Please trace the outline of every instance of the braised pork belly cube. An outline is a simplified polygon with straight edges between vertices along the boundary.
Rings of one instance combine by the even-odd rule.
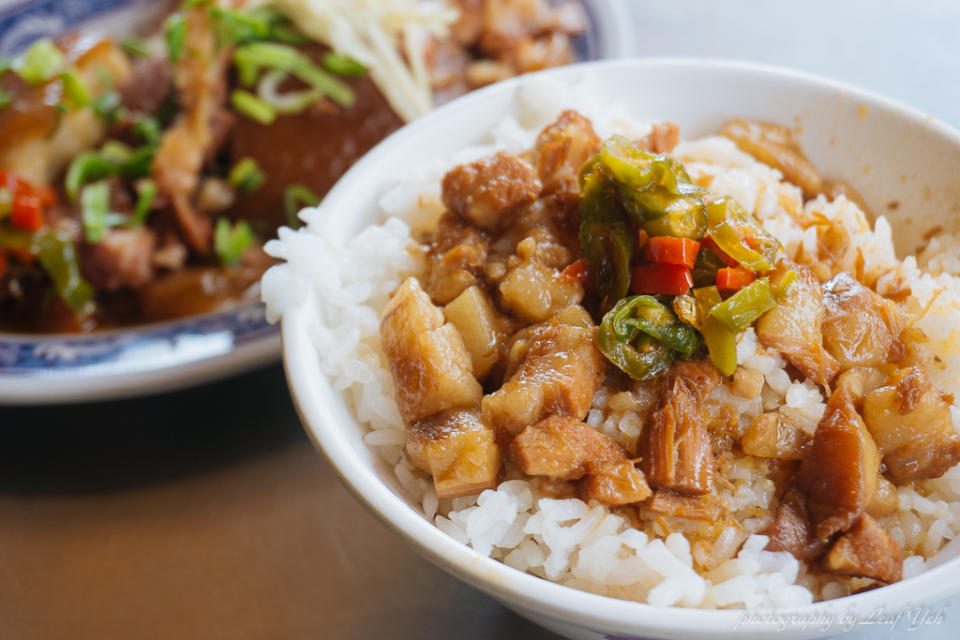
[[[599,150],[601,142],[589,120],[573,110],[567,110],[560,114],[556,121],[542,130],[538,136],[533,152],[535,165],[545,194],[557,194],[566,198],[579,198],[578,176],[584,163]]]
[[[863,402],[863,414],[864,420],[879,449],[888,474],[897,483],[939,477],[960,460],[960,438],[954,428],[949,404],[932,385],[923,371],[916,367],[896,371],[884,385],[868,393]]]
[[[812,446],[802,463],[797,476],[798,486],[806,500],[808,513],[818,538],[825,543],[836,533],[849,529],[863,513],[871,501],[876,490],[880,459],[877,447],[855,407],[851,396],[844,388],[832,392],[825,412],[815,432]]]
[[[723,515],[724,509],[718,499],[712,494],[708,494],[700,496],[683,495],[669,490],[656,490],[650,498],[639,507],[641,512],[646,511],[669,517],[715,522]]]
[[[670,122],[652,124],[651,132],[636,142],[637,146],[650,152],[658,154],[665,153],[671,153],[679,142],[679,126]]]
[[[509,271],[499,284],[501,303],[504,308],[527,322],[543,322],[567,307],[579,304],[585,294],[580,282],[563,278],[560,271],[541,262],[536,255],[536,243],[529,238],[518,244],[517,250],[521,261]]]
[[[844,271],[824,284],[824,306],[826,313],[823,324],[823,341],[826,348],[839,363],[842,370],[859,366],[877,367],[889,362],[891,352],[903,327],[903,320],[894,302],[882,297],[858,282]]]
[[[769,536],[769,541],[765,549],[771,551],[787,551],[800,560],[808,560],[821,556],[826,547],[816,536],[808,517],[806,505],[802,494],[795,489],[791,489],[785,494],[778,507],[774,521],[762,534]]]
[[[882,518],[893,513],[899,509],[899,497],[897,487],[889,480],[887,480],[881,473],[877,480],[877,487],[873,497],[866,509],[867,514],[877,519]]]
[[[902,577],[903,558],[899,545],[868,515],[863,515],[849,531],[837,539],[825,557],[824,568],[829,572],[841,575],[868,578],[885,583],[898,582]]]
[[[880,369],[872,367],[854,367],[845,371],[837,377],[834,383],[834,389],[844,388],[850,393],[856,406],[861,409],[866,395],[875,389],[883,385],[889,376]]]
[[[380,327],[381,342],[389,362],[396,388],[398,404],[402,418],[408,423],[449,408],[475,405],[481,400],[482,388],[472,374],[471,358],[457,329],[451,324],[445,324],[443,313],[432,303],[415,278],[408,278],[396,292],[383,311]]]
[[[589,473],[581,480],[580,489],[583,501],[595,500],[606,505],[617,506],[641,502],[649,498],[652,492],[648,485],[642,472],[637,468],[631,459],[612,462],[589,463]]]
[[[471,495],[497,487],[501,463],[501,453],[495,439],[493,430],[481,421],[479,408],[446,410],[410,424],[407,434],[406,451],[411,462],[418,468],[430,474],[433,478],[436,493],[439,498],[450,498]]]
[[[601,383],[606,361],[594,344],[595,330],[562,324],[548,324],[531,330],[525,349],[525,355],[519,367],[499,390],[484,397],[481,405],[485,422],[493,426],[501,437],[508,440],[521,432],[527,427],[551,415],[563,415],[579,420],[585,417],[597,389]]]
[[[442,200],[449,210],[478,227],[489,230],[497,230],[508,226],[515,220],[512,214],[520,208],[533,202],[540,193],[541,185],[535,169],[517,156],[501,151],[494,155],[469,164],[457,166],[444,176],[442,184]]]
[[[822,329],[825,314],[820,283],[808,268],[791,263],[784,262],[778,265],[778,271],[794,270],[798,277],[784,297],[780,299],[776,307],[759,318],[755,326],[758,338],[763,345],[778,351],[805,376],[822,385],[828,384],[839,370],[839,363],[824,349]]]
[[[480,381],[484,380],[492,368],[500,360],[508,334],[509,321],[498,312],[489,297],[480,287],[471,286],[443,308],[444,314],[447,320],[457,328],[471,357],[474,375]]]
[[[510,444],[510,456],[520,469],[529,475],[543,476],[567,480],[579,479],[587,473],[590,466],[625,460],[628,454],[615,440],[573,417],[554,415],[527,427]]]
[[[436,304],[447,304],[471,286],[475,285],[488,257],[489,249],[487,239],[476,229],[466,224],[458,217],[448,212],[441,217],[433,234],[428,260],[429,269],[424,285],[427,292]]]
[[[642,458],[641,468],[651,486],[689,495],[703,495],[713,490],[714,461],[710,437],[704,423],[703,406],[706,399],[720,381],[720,375],[710,363],[705,361],[687,361],[674,364],[668,372],[662,385],[657,402],[640,437],[639,454]]]
[[[810,436],[800,428],[791,422],[788,416],[779,412],[771,412],[759,416],[752,421],[740,440],[741,447],[745,453],[755,456],[783,460],[802,460],[812,441]]]

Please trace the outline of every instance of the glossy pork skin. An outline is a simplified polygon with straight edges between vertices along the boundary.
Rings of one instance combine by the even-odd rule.
[[[577,419],[567,416],[553,415],[529,426],[510,443],[511,458],[521,470],[528,474],[567,480],[579,479],[586,475],[591,465],[627,460],[627,453],[616,441]]]
[[[823,325],[823,341],[828,351],[840,364],[842,370],[859,366],[880,366],[889,361],[891,352],[903,327],[903,322],[895,303],[879,295],[859,283],[846,273],[842,272],[823,285],[826,314]]]
[[[824,560],[824,567],[829,571],[836,574],[869,578],[885,583],[898,582],[902,577],[903,554],[896,542],[868,515],[863,515],[850,530],[839,538],[830,549]]]

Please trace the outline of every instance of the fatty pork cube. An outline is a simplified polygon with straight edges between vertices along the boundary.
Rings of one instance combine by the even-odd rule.
[[[508,441],[527,427],[553,414],[568,416],[575,419],[583,419],[590,407],[594,395],[602,380],[605,361],[594,342],[595,330],[562,324],[539,326],[531,332],[525,357],[517,370],[499,390],[483,398],[481,405],[485,422],[497,429],[498,437]]]
[[[640,437],[639,453],[642,458],[641,468],[651,486],[689,495],[702,495],[712,491],[714,464],[710,438],[704,423],[703,406],[706,398],[720,382],[720,375],[710,363],[703,361],[679,362],[671,367],[661,388],[658,401]]]
[[[659,489],[655,491],[651,497],[640,507],[640,512],[647,511],[670,517],[715,522],[719,520],[725,510],[714,495],[710,494],[699,496],[684,495],[668,490]]]
[[[902,576],[902,553],[896,542],[868,515],[863,515],[851,529],[837,540],[828,552],[823,564],[827,571],[840,575],[870,578],[885,583],[898,582]]]
[[[520,469],[529,475],[545,476],[558,479],[569,480],[579,479],[587,473],[590,464],[626,460],[627,453],[615,440],[580,421],[568,416],[554,415],[527,427],[510,444],[511,457]]]
[[[380,328],[381,341],[390,365],[397,392],[397,401],[403,419],[408,423],[449,408],[476,405],[482,397],[482,388],[472,374],[471,358],[460,335],[452,324],[444,324],[444,314],[434,306],[415,278],[408,278],[399,288],[383,311]]]
[[[535,169],[523,160],[507,152],[501,151],[494,155],[469,164],[457,166],[444,176],[442,184],[442,201],[452,212],[481,228],[494,231],[508,226],[514,221],[511,213],[535,201],[541,190],[541,185]]]
[[[917,367],[899,370],[890,377],[885,385],[868,393],[863,402],[863,414],[864,420],[879,449],[888,473],[898,483],[939,477],[960,461],[960,438],[954,429],[949,405],[931,384],[923,371]]]
[[[567,110],[560,114],[556,121],[542,130],[537,138],[533,153],[538,174],[543,186],[543,194],[557,194],[564,198],[579,198],[578,180],[581,168],[589,158],[599,150],[601,141],[589,120],[574,110]]]
[[[823,325],[823,343],[832,356],[839,362],[841,370],[859,366],[880,366],[889,361],[891,351],[903,327],[903,321],[895,303],[877,294],[859,283],[846,273],[842,272],[824,284],[824,306],[826,313]]]
[[[589,472],[582,480],[580,486],[581,496],[584,501],[595,500],[604,504],[616,506],[637,503],[646,500],[652,492],[648,485],[642,472],[637,468],[632,460],[623,460],[614,462],[590,463]]]
[[[569,306],[579,304],[585,294],[580,282],[563,279],[560,272],[529,257],[508,272],[499,285],[502,307],[528,322],[543,322]]]
[[[808,268],[790,263],[781,263],[777,269],[781,271],[794,270],[798,276],[786,295],[779,302],[776,307],[759,318],[756,324],[757,336],[763,345],[778,351],[805,376],[822,385],[828,384],[838,371],[839,363],[824,349],[822,328],[825,314],[820,283]]]
[[[481,232],[452,213],[448,212],[441,216],[431,237],[428,259],[429,271],[424,282],[424,288],[436,304],[447,304],[469,287],[479,282],[477,275],[481,272],[489,253],[488,241]]]
[[[777,412],[761,414],[752,421],[740,440],[741,447],[745,453],[755,456],[783,460],[802,460],[809,447],[811,439],[802,429],[791,422],[787,415]]]
[[[432,475],[438,498],[451,498],[477,494],[486,489],[497,487],[501,462],[501,454],[495,439],[493,430],[482,422],[478,408],[446,410],[410,424],[407,434],[406,451],[411,461],[418,468]]]
[[[802,495],[797,489],[789,489],[778,507],[773,523],[763,531],[763,535],[769,536],[769,541],[765,549],[769,551],[787,551],[800,560],[808,560],[821,556],[825,548],[823,544],[816,536],[808,517],[806,504]]]
[[[834,391],[828,401],[826,412],[815,430],[813,445],[801,464],[797,477],[798,487],[803,493],[807,503],[807,509],[817,537],[825,543],[836,533],[849,529],[863,513],[871,501],[876,490],[880,459],[876,445],[854,406],[852,397],[847,390],[842,388]]]
[[[496,310],[488,295],[479,286],[470,286],[444,308],[444,314],[447,320],[457,328],[471,357],[475,377],[479,380],[483,381],[500,358],[507,335],[505,328],[505,320]]]

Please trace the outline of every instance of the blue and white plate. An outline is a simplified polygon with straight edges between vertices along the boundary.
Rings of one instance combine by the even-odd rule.
[[[29,335],[0,333],[0,404],[36,404],[99,400],[166,391],[232,375],[280,358],[280,331],[266,321],[263,305],[252,301],[226,311],[129,329],[74,335]],[[40,37],[57,35],[68,30],[92,27],[115,36],[129,32],[138,25],[155,21],[168,3],[145,0],[0,0],[0,55],[12,55]],[[576,44],[581,58],[588,60],[619,56],[624,41],[615,0],[581,0],[591,26]]]

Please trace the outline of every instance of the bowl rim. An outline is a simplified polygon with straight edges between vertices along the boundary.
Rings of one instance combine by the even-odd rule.
[[[283,363],[290,391],[307,435],[347,488],[371,513],[428,560],[482,591],[513,606],[591,630],[609,629],[685,639],[692,633],[708,634],[720,638],[769,638],[771,626],[753,625],[736,628],[746,609],[717,610],[680,607],[658,607],[577,590],[516,570],[453,539],[419,514],[389,488],[352,450],[329,406],[324,405],[308,385],[315,374],[323,378],[307,328],[307,303],[286,310],[281,322]],[[626,58],[581,63],[509,80],[475,92],[444,105],[431,114],[400,129],[371,150],[342,177],[318,208],[333,210],[334,204],[362,184],[366,168],[393,148],[406,145],[422,131],[454,117],[461,110],[495,95],[512,92],[532,77],[547,78],[577,74],[590,69],[617,69],[632,70],[661,67],[679,72],[713,70],[744,73],[837,91],[871,108],[891,113],[947,139],[960,150],[960,131],[915,108],[873,92],[818,75],[779,66],[735,60],[694,57]],[[960,584],[948,577],[960,560],[955,558],[926,570],[921,574],[881,588],[801,607],[773,610],[781,616],[832,616],[852,612],[864,616],[890,606],[917,606],[941,601],[960,591]],[[777,632],[787,637],[810,637],[810,630],[790,626]],[[844,630],[833,627],[822,633],[834,633]]]

